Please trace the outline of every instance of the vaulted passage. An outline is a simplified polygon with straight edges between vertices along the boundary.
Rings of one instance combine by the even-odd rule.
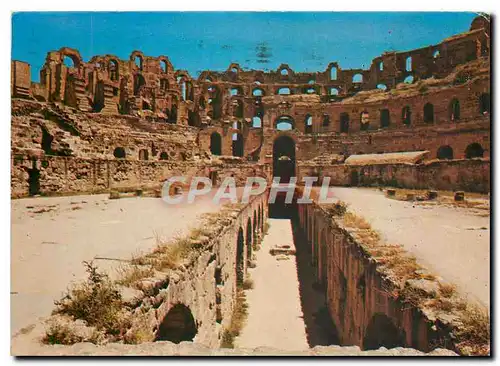
[[[387,348],[403,347],[405,345],[404,336],[399,328],[395,326],[393,322],[385,314],[379,313],[373,316],[367,328],[366,335],[364,339],[363,346],[365,350],[377,349],[383,346]]]
[[[193,341],[197,331],[196,325],[192,314],[188,307],[182,304],[175,304],[169,311],[160,325],[156,336],[155,341],[169,341],[175,343],[179,343],[183,341]]]
[[[274,141],[273,148],[273,177],[280,177],[280,183],[286,183],[290,181],[290,178],[295,176],[295,143],[293,139],[288,136],[284,135],[279,137]]]

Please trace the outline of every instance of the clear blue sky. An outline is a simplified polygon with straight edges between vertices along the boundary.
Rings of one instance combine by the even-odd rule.
[[[176,69],[187,69],[192,76],[197,76],[200,71],[208,69],[224,71],[231,62],[238,62],[242,67],[268,70],[275,69],[282,63],[288,63],[295,71],[315,71],[324,70],[330,61],[338,61],[342,68],[368,68],[372,59],[385,51],[402,51],[434,44],[451,35],[467,31],[475,13],[371,12],[231,12],[128,12],[48,12],[43,13],[33,12],[12,14],[13,31],[12,58],[32,64],[32,80],[39,81],[39,69],[44,63],[47,52],[65,46],[78,49],[86,62],[94,55],[112,54],[126,60],[134,49],[138,49],[151,56],[167,55]]]

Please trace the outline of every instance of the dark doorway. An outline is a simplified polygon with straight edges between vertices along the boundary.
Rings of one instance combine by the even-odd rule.
[[[29,175],[28,179],[29,189],[29,195],[32,196],[40,194],[40,170],[36,168],[36,163],[34,160],[32,168],[27,170]]]
[[[357,171],[355,170],[351,172],[351,176],[350,183],[351,186],[358,186],[359,182],[359,176]]]
[[[169,311],[160,325],[160,326],[156,335],[155,341],[169,341],[177,344],[183,341],[192,341],[194,338],[197,332],[195,321],[189,308],[182,304],[175,304]]]
[[[273,150],[273,177],[280,177],[280,183],[288,183],[290,180],[290,178],[295,176],[295,144],[294,140],[290,137],[284,135],[279,137],[274,141]]]
[[[249,218],[248,217],[246,230],[247,230],[246,235],[246,239],[247,259],[247,265],[249,265],[251,261],[252,257],[252,228],[251,219]]]
[[[221,155],[221,136],[219,133],[215,132],[211,134],[210,141],[210,150],[213,155]]]
[[[239,228],[237,240],[236,264],[236,273],[237,285],[240,286],[243,284],[244,280],[244,239],[243,232],[242,228]]]
[[[476,158],[482,158],[484,154],[484,150],[480,144],[478,143],[473,143],[469,145],[468,145],[465,151],[465,154],[467,159]]]
[[[453,150],[450,146],[446,145],[447,146],[441,146],[437,151],[437,158],[440,159],[453,159]]]
[[[232,139],[232,150],[233,156],[242,157],[243,157],[244,153],[244,147],[243,136],[239,133],[234,133]]]

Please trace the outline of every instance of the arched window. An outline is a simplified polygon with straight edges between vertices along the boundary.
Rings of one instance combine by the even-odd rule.
[[[282,87],[284,88],[279,88],[278,91],[278,95],[290,95],[291,93],[291,92],[290,88],[286,87]]]
[[[469,145],[468,145],[465,151],[465,155],[467,159],[476,158],[482,158],[484,155],[484,150],[480,144],[478,143],[473,143]]]
[[[167,64],[165,60],[161,60],[160,63],[160,67],[163,73],[167,73],[168,69]]]
[[[305,118],[305,133],[312,133],[313,127],[313,121],[312,116],[308,114]]]
[[[410,56],[406,58],[406,71],[412,71],[412,57]]]
[[[232,104],[233,108],[233,116],[235,117],[242,118],[244,114],[244,105],[242,101],[243,100],[233,100]]]
[[[353,75],[352,82],[355,83],[359,83],[363,82],[363,78],[362,74],[358,74],[360,73]]]
[[[290,130],[294,129],[294,121],[291,117],[287,116],[280,116],[275,122],[275,127],[277,130],[284,131]]]
[[[257,116],[254,116],[252,119],[252,127],[257,128],[261,128],[262,126],[262,121],[261,117]]]
[[[386,89],[387,91],[387,86],[384,84],[378,84],[377,87],[377,89],[385,91]]]
[[[365,131],[369,129],[369,121],[370,123],[369,113],[366,111],[362,111],[360,117],[360,130]]]
[[[143,61],[142,57],[137,55],[134,60],[135,64],[139,69],[140,70],[142,71],[143,69]]]
[[[280,74],[283,76],[288,76],[289,74],[288,70],[285,68],[284,68],[280,70]]]
[[[335,96],[337,96],[339,94],[339,90],[336,88],[330,88],[330,95]]]
[[[450,102],[449,109],[449,117],[451,121],[456,121],[460,119],[460,105],[459,101],[455,98]]]
[[[437,151],[437,158],[440,159],[453,159],[453,149],[448,145],[444,146],[441,146]]]
[[[148,150],[144,149],[140,149],[142,150],[139,150],[139,160],[148,160],[149,155]]]
[[[434,121],[434,109],[433,104],[429,103],[426,103],[424,106],[424,122],[427,123],[433,123]]]
[[[433,58],[436,59],[440,57],[440,52],[439,50],[435,50],[433,53]]]
[[[340,133],[348,133],[349,131],[349,117],[348,113],[344,112],[340,114]]]
[[[122,147],[117,147],[116,149],[115,147],[113,154],[115,158],[125,158],[126,156],[125,149]]]
[[[330,70],[330,80],[337,80],[337,68],[336,66],[332,66]]]
[[[315,94],[316,92],[315,88],[309,87],[311,88],[308,88],[304,91],[306,91],[306,94]]]
[[[402,110],[402,120],[403,124],[408,125],[412,124],[411,123],[411,110],[409,106],[405,106]]]
[[[159,158],[159,160],[168,160],[169,156],[168,156],[167,152],[161,152]]]
[[[230,91],[230,96],[234,96],[241,95],[240,90],[239,88],[235,87],[236,88],[231,88]]]
[[[379,64],[379,70],[382,71],[384,70],[384,64],[382,60]]]
[[[389,127],[390,123],[390,113],[388,109],[382,109],[380,112],[380,126],[381,128],[385,128]]]
[[[219,133],[215,132],[213,132],[210,137],[210,150],[213,155],[221,155],[221,136]]]
[[[161,323],[156,334],[155,341],[169,341],[176,344],[185,341],[193,341],[193,340],[197,333],[196,323],[189,308],[182,304],[176,304],[170,309]]]
[[[185,80],[184,79],[180,79],[179,86],[180,84],[181,96],[183,101],[186,101],[187,97],[187,85]]]
[[[118,64],[116,60],[110,60],[108,65],[109,71],[110,80],[115,81],[117,81],[119,77],[118,72]]]
[[[255,88],[254,90],[253,88],[252,94],[253,96],[258,97],[263,96],[264,94],[263,90],[259,88]]]
[[[490,94],[488,93],[482,93],[479,99],[480,113],[484,115],[486,115],[490,113]]]
[[[137,75],[134,75],[134,95],[139,95],[140,90],[143,85],[145,85],[145,80],[143,76],[139,74],[135,74]]]
[[[243,136],[239,133],[233,133],[232,138],[232,152],[233,156],[239,157],[243,157],[244,153],[244,147]]]

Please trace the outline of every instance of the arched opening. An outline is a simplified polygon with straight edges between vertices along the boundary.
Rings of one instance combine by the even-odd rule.
[[[490,113],[490,94],[488,93],[484,93],[480,95],[479,101],[480,113],[484,115],[486,115]]]
[[[134,74],[134,95],[139,95],[140,90],[142,86],[146,84],[144,77],[140,74],[136,74],[135,76]]]
[[[387,86],[384,84],[378,84],[377,87],[377,89],[385,91],[387,90]]]
[[[437,151],[437,158],[442,160],[445,159],[453,159],[453,149],[448,145],[444,146],[441,146]]]
[[[115,158],[125,158],[126,156],[125,149],[122,147],[117,147],[116,149],[115,147],[113,154]]]
[[[66,67],[71,68],[77,67],[72,57],[65,55],[63,58],[63,63]]]
[[[288,70],[285,68],[284,68],[280,70],[280,74],[283,76],[288,76],[289,74]]]
[[[140,70],[142,71],[143,69],[143,61],[142,57],[137,55],[138,56],[135,56],[134,60],[135,64],[139,69]]]
[[[433,53],[433,58],[436,59],[440,57],[440,52],[439,50],[435,50]]]
[[[290,95],[291,93],[291,92],[290,88],[286,87],[281,87],[283,88],[279,88],[277,92],[278,95]]]
[[[412,57],[410,56],[406,58],[406,71],[412,71]]]
[[[434,121],[434,108],[432,104],[430,103],[426,103],[424,106],[424,122],[427,123],[433,123]]]
[[[459,101],[455,98],[450,102],[449,109],[449,117],[451,121],[456,121],[460,119],[460,105]]]
[[[238,231],[237,241],[236,260],[236,281],[238,286],[242,285],[244,281],[244,241],[243,231],[241,227],[240,227]]]
[[[187,99],[187,85],[185,80],[184,79],[180,79],[178,82],[180,87],[181,93],[181,97],[183,101],[186,101]]]
[[[210,137],[210,150],[213,155],[221,155],[221,136],[219,133],[215,132],[213,132]]]
[[[383,71],[384,69],[384,64],[382,60],[380,63],[379,61],[379,71]]]
[[[286,183],[290,181],[290,178],[295,176],[295,143],[293,139],[288,136],[284,135],[275,139],[273,146],[273,177],[280,177],[280,183]]]
[[[366,111],[361,112],[360,119],[360,129],[361,131],[365,131],[369,129],[369,126],[370,120],[368,111],[364,110]]]
[[[155,338],[155,341],[169,341],[177,344],[184,341],[193,341],[193,340],[197,333],[197,327],[193,316],[189,308],[182,304],[175,304],[168,312],[160,325]]]
[[[144,149],[140,149],[142,150],[139,150],[139,160],[148,160],[149,156],[149,154],[148,150]]]
[[[161,60],[160,63],[160,67],[163,73],[167,73],[168,69],[168,68],[167,64],[165,60]]]
[[[168,160],[169,156],[168,156],[167,152],[161,152],[159,158],[161,160]]]
[[[255,97],[260,97],[264,96],[264,92],[263,90],[259,88],[255,88],[254,90],[253,88],[252,95]]]
[[[244,106],[242,101],[240,100],[233,100],[232,104],[233,106],[233,116],[235,117],[242,118],[244,113]]]
[[[404,335],[402,331],[396,327],[392,321],[384,314],[380,313],[376,313],[372,318],[367,328],[363,342],[363,349],[366,350],[377,349],[381,347],[389,348],[401,347],[405,347]]]
[[[330,70],[330,80],[337,80],[337,68],[336,66],[332,66]]]
[[[160,79],[160,89],[165,92],[166,91],[169,89],[169,84],[167,79]]]
[[[176,124],[177,122],[177,105],[173,104],[171,109],[169,117],[168,122],[172,124]]]
[[[404,80],[404,83],[408,84],[412,84],[414,81],[414,77],[411,75],[407,76]]]
[[[345,112],[342,112],[340,116],[340,133],[348,133],[349,131],[349,114]]]
[[[250,264],[252,257],[252,227],[251,220],[249,217],[247,221],[246,232],[246,243],[247,263],[247,267],[249,263]]]
[[[353,75],[352,82],[355,83],[359,83],[363,82],[363,78],[362,74],[358,74],[360,73]]]
[[[119,77],[118,64],[116,60],[110,60],[108,65],[110,80],[113,81],[118,81]]]
[[[465,154],[467,159],[476,158],[482,158],[484,155],[484,150],[482,147],[479,143],[473,143],[469,145],[468,145],[465,151]]]
[[[340,91],[336,88],[332,88],[334,87],[330,88],[330,95],[333,96],[338,96],[339,92]]]
[[[243,137],[241,133],[233,133],[232,138],[232,152],[233,156],[239,157],[243,157],[244,153],[244,146]]]
[[[261,128],[262,126],[262,121],[261,117],[257,116],[254,116],[252,119],[252,127],[255,128]]]
[[[294,120],[290,117],[288,116],[282,116],[278,118],[277,118],[275,122],[275,129],[282,131],[284,131],[291,130],[295,128],[294,124]]]
[[[313,122],[312,115],[311,117],[308,113],[305,118],[305,133],[312,133],[313,129]]]
[[[27,169],[28,175],[29,195],[32,196],[40,194],[40,171],[36,166],[36,162],[37,161],[33,160],[31,169]]]
[[[402,120],[403,124],[408,125],[412,124],[411,123],[411,110],[409,106],[405,106],[402,110]]]
[[[382,128],[386,128],[390,126],[390,113],[388,109],[382,109],[380,112],[380,127]]]

